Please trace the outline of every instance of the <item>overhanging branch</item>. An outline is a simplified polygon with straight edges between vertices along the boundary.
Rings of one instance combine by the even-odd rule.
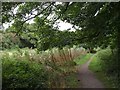
[[[63,11],[61,15],[61,12],[58,17],[58,18],[53,21],[53,25],[62,15],[62,14],[66,12],[68,8],[69,4],[69,3],[68,1],[66,7]]]
[[[44,9],[39,13],[33,17],[29,18],[22,22],[21,27],[18,31],[15,36],[18,36],[20,31],[22,30],[24,23],[25,23],[30,20],[40,15],[41,14],[52,5],[56,2],[52,2],[49,6]]]

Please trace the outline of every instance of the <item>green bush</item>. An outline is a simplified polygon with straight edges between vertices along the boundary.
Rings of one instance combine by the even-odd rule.
[[[90,69],[95,72],[99,72],[103,71],[102,68],[101,64],[102,64],[100,59],[99,59],[97,55],[94,55],[93,59],[92,57],[92,61],[89,66]]]
[[[40,64],[38,64],[34,62],[30,62],[26,60],[22,60],[20,61],[10,58],[2,58],[3,74],[3,78],[2,76],[3,80],[2,85],[3,85],[3,89],[10,88],[35,88],[35,89],[39,88],[43,88],[47,87],[48,83],[47,84],[48,79],[47,75],[48,77],[48,75],[47,71],[46,71],[44,66]]]
[[[119,71],[117,70],[118,68],[118,60],[116,54],[117,56],[117,52],[115,51],[116,52],[111,52],[113,51],[109,48],[106,49],[102,50],[97,53],[97,55],[100,60],[100,61],[102,64],[101,63],[102,67],[103,71],[104,71],[111,74],[111,73],[115,73]]]
[[[2,33],[4,34],[0,34],[0,38],[2,38],[0,41],[1,45],[0,43],[0,50],[13,49],[15,49],[19,47],[22,47],[22,44],[17,36],[16,38],[14,33]]]
[[[119,72],[120,70],[118,68],[118,61],[117,50],[113,50],[113,51],[109,48],[102,50],[98,52],[97,53],[93,58],[92,62],[90,63],[89,68],[94,72],[95,72],[100,79],[104,81],[102,82],[105,83],[107,87],[120,87],[120,77],[118,77],[119,75],[118,71]]]

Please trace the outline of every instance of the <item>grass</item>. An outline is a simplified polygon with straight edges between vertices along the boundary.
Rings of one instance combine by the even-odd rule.
[[[108,77],[102,70],[101,64],[99,58],[95,55],[93,58],[93,59],[90,64],[89,67],[90,70],[94,72],[97,78],[103,83],[106,88],[115,88],[115,87],[112,80],[113,77]]]
[[[93,54],[87,53],[89,54],[83,55],[74,60],[77,65],[82,65],[86,63],[92,55]]]
[[[69,75],[65,77],[65,83],[67,88],[78,88],[79,84],[78,79],[75,77],[77,77],[77,73],[70,73]]]

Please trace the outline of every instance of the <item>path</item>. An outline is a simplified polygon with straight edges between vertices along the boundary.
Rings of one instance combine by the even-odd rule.
[[[104,88],[103,84],[97,79],[93,72],[91,72],[88,68],[89,65],[92,59],[92,56],[89,61],[80,67],[78,74],[79,72],[78,76],[79,75],[78,77],[80,84],[81,87],[79,88]]]

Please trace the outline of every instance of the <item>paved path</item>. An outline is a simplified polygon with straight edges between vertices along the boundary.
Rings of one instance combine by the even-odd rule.
[[[81,88],[104,88],[103,84],[97,79],[93,72],[91,72],[88,68],[90,61],[91,63],[92,58],[92,56],[89,61],[80,67],[79,66],[80,70],[79,68],[79,72],[78,76],[79,74],[78,78],[80,83]]]

